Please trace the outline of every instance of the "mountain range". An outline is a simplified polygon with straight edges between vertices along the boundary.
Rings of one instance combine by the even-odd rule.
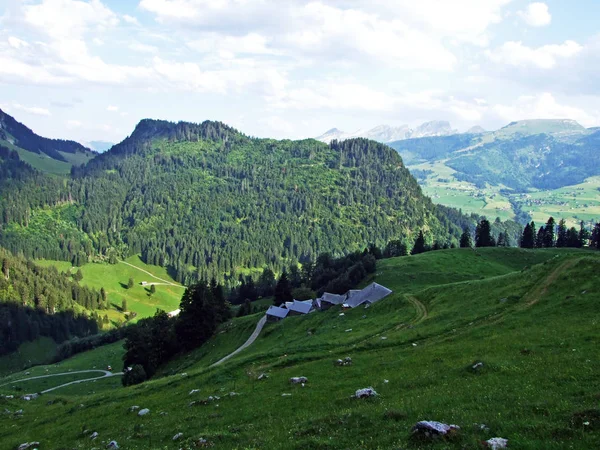
[[[387,143],[406,139],[437,136],[444,136],[458,134],[457,130],[451,128],[450,122],[445,121],[428,121],[413,129],[406,125],[395,127],[387,125],[380,125],[374,128],[367,130],[358,130],[349,134],[334,127],[316,138],[314,138],[322,142],[328,143],[334,140],[342,140],[360,137],[374,140],[383,143]]]

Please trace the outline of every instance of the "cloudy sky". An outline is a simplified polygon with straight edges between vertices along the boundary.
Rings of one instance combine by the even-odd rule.
[[[252,136],[294,138],[318,135],[332,127],[350,131],[382,124],[414,126],[428,120],[448,120],[460,131],[477,124],[492,130],[514,120],[533,118],[572,118],[587,126],[600,126],[600,3],[596,0],[530,2],[521,0],[276,0],[0,0],[0,107],[42,135],[86,141],[97,140],[119,141],[129,134],[141,118],[195,121],[221,120]]]

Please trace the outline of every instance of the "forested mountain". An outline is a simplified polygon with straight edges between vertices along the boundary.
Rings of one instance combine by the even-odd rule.
[[[503,185],[518,191],[523,192],[530,188],[549,189],[580,183],[588,177],[600,174],[600,132],[588,130],[572,120],[530,120],[518,122],[514,122],[495,132],[472,134],[463,134],[396,141],[388,144],[398,151],[408,165],[444,160],[444,164],[454,170],[456,178],[482,186],[486,184]]]
[[[74,141],[44,138],[36,134],[30,129],[0,109],[0,147],[16,151],[21,159],[40,170],[52,173],[67,173],[71,166],[85,163],[95,156],[95,152]]]
[[[170,267],[178,281],[186,283],[202,278],[222,278],[244,268],[260,268],[268,265],[277,271],[293,262],[313,260],[323,251],[338,255],[365,248],[371,242],[383,247],[388,241],[398,239],[411,242],[421,228],[431,241],[457,242],[465,217],[437,209],[424,194],[396,152],[384,145],[364,139],[354,139],[327,145],[314,140],[286,141],[250,138],[221,123],[209,122],[198,124],[143,120],[127,139],[82,167],[74,167],[68,184],[37,180],[48,184],[41,192],[31,186],[39,173],[16,174],[16,188],[0,203],[2,222],[0,245],[32,257],[71,259],[76,264],[96,255],[141,253],[145,262]],[[5,179],[3,189],[15,185]],[[15,165],[9,158],[5,158],[5,165]]]

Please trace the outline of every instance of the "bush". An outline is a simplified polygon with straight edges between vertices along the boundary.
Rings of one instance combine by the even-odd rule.
[[[146,373],[142,365],[136,364],[129,370],[126,369],[122,378],[122,382],[123,386],[129,386],[138,384],[144,382],[147,378]]]

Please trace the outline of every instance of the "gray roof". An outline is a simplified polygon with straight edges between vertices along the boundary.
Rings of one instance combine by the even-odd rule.
[[[280,318],[284,318],[288,315],[289,311],[288,309],[275,306],[270,306],[266,313],[268,315]]]
[[[341,295],[328,293],[324,293],[320,298],[321,302],[326,302],[331,304],[336,305],[344,303],[346,299],[346,295]]]
[[[307,314],[312,308],[312,301],[309,303],[294,300],[292,305],[289,308],[290,311],[298,312],[302,314]]]
[[[350,294],[344,304],[344,305],[353,308],[360,305],[364,303],[374,303],[382,299],[388,295],[393,292],[391,290],[383,286],[376,283],[372,283],[359,292]]]

